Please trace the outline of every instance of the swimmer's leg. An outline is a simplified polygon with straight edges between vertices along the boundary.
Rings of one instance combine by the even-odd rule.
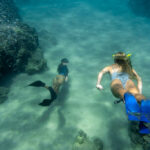
[[[49,87],[48,89],[51,95],[51,100],[53,100],[57,98],[57,94],[52,87]]]
[[[51,99],[53,100],[57,98],[57,94],[51,86],[45,86],[46,89],[48,89],[51,95]]]
[[[53,80],[52,86],[45,86],[45,89],[46,87],[49,91],[51,95],[51,100],[55,100],[57,97],[59,90],[60,86],[64,83],[65,79],[65,77],[61,75],[57,75]]]
[[[52,87],[55,92],[58,93],[59,91],[60,86],[64,83],[65,79],[66,78],[62,75],[57,75],[53,80]]]
[[[142,99],[143,100],[146,99],[145,96],[144,96],[141,94],[140,94],[139,90],[136,86],[132,80],[128,80],[126,84],[126,86],[127,92],[128,92],[134,95],[137,101],[140,103]]]
[[[52,86],[48,86],[44,85],[45,88],[48,89],[51,95],[51,99],[45,99],[38,105],[45,106],[49,106],[57,97],[57,95],[59,91],[60,86],[64,83],[65,79],[65,77],[61,75],[57,75],[53,80]]]
[[[118,98],[123,99],[124,97],[124,95],[127,91],[124,89],[122,84],[120,80],[116,79],[112,81],[111,86],[111,90],[113,95]]]
[[[48,89],[51,95],[51,99],[45,99],[40,103],[38,104],[42,106],[47,106],[51,105],[52,102],[57,98],[57,94],[55,92],[52,87],[46,86],[44,87],[47,89]]]

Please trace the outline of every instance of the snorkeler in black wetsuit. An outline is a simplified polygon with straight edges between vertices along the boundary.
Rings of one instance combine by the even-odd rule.
[[[46,84],[41,81],[36,81],[30,84],[29,85],[29,86],[44,87],[49,90],[51,95],[51,99],[45,99],[38,105],[45,106],[49,106],[57,97],[59,90],[60,86],[66,81],[68,80],[68,75],[69,71],[67,65],[69,62],[67,58],[63,58],[61,61],[61,63],[59,64],[57,69],[58,73],[53,80],[52,86],[50,86],[44,85]]]

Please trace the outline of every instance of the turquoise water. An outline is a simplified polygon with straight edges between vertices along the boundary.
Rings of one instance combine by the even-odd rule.
[[[104,90],[100,92],[95,88],[97,79],[98,72],[104,67],[113,63],[112,54],[118,51],[123,51],[127,53],[132,53],[132,64],[135,69],[143,79],[143,94],[148,97],[149,96],[150,82],[149,74],[150,74],[149,66],[150,56],[149,58],[150,36],[150,20],[146,18],[136,16],[128,7],[128,0],[106,0],[92,1],[88,0],[84,1],[79,0],[75,1],[67,0],[37,0],[39,1],[31,0],[32,1],[16,2],[19,8],[24,22],[35,28],[39,34],[39,41],[49,68],[46,72],[34,75],[20,74],[14,78],[11,87],[8,100],[2,105],[0,105],[1,123],[0,127],[1,139],[1,148],[7,150],[54,150],[71,150],[74,139],[77,133],[80,129],[84,130],[90,138],[97,136],[102,139],[104,143],[104,150],[141,150],[140,145],[133,149],[128,133],[128,122],[123,104],[114,105],[112,101],[116,100],[112,95],[109,88],[110,80],[109,76],[104,76],[102,83]],[[51,107],[45,108],[36,105],[43,99],[49,97],[49,93],[45,89],[39,88],[26,87],[27,83],[40,79],[50,85],[52,80],[56,73],[56,69],[59,62],[62,57],[67,57],[70,61],[69,67],[70,71],[69,77],[69,81],[62,89],[57,101]]]

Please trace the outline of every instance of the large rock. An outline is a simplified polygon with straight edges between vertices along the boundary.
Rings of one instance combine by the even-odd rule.
[[[44,59],[41,51],[39,48],[38,37],[37,33],[34,28],[32,28],[22,22],[17,10],[13,2],[13,0],[0,0],[0,76],[3,76],[9,73],[14,72],[21,72],[25,71],[29,74],[31,71],[27,71],[29,70],[33,70],[32,71],[32,73],[41,71],[42,70],[46,68],[46,63]],[[36,52],[38,50],[37,54],[41,54],[35,59]],[[32,66],[31,64],[32,60],[34,62],[39,62],[37,63],[32,63]],[[31,69],[26,69],[29,68]]]
[[[129,6],[133,12],[137,15],[146,17],[150,17],[150,0],[129,0]]]

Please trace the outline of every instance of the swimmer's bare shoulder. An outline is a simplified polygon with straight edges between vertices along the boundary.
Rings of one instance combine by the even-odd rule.
[[[114,64],[112,65],[110,65],[103,68],[101,72],[104,73],[112,73],[112,70],[114,66],[115,68]]]

